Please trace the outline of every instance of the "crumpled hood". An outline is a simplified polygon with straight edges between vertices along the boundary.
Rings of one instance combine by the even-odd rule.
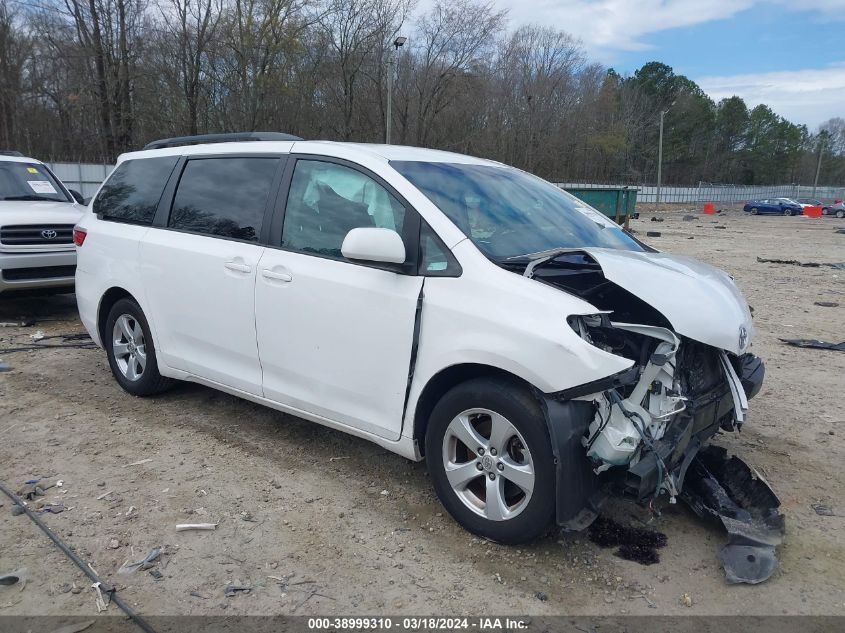
[[[600,266],[606,278],[640,298],[660,312],[669,321],[676,332],[693,340],[738,354],[745,353],[753,335],[753,327],[747,302],[730,277],[717,268],[691,258],[677,255],[598,248],[583,248]]]
[[[67,224],[76,224],[81,218],[86,208],[76,203],[47,201],[0,201],[0,226],[9,225]]]

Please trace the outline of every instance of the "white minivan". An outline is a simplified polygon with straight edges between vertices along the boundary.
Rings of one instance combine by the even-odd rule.
[[[282,134],[250,133],[167,139],[122,156],[73,234],[78,252],[76,291],[81,318],[91,337],[105,348],[115,380],[130,394],[148,396],[165,390],[175,379],[200,383],[367,439],[416,461],[425,458],[438,496],[453,517],[471,531],[505,544],[531,540],[556,523],[574,530],[590,524],[608,490],[615,489],[642,501],[679,494],[690,459],[717,430],[734,430],[744,422],[749,398],[758,392],[765,372],[761,361],[748,352],[753,329],[748,305],[728,274],[692,259],[658,253],[561,188],[507,165],[453,153],[408,147],[308,141]]]

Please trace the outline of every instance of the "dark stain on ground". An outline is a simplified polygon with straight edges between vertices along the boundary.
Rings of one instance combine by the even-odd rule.
[[[621,558],[637,562],[644,565],[651,565],[659,562],[659,555],[656,549],[664,547],[667,543],[667,536],[660,532],[624,526],[607,517],[598,517],[589,528],[589,539],[597,545],[604,548],[613,547],[618,547],[615,555]]]

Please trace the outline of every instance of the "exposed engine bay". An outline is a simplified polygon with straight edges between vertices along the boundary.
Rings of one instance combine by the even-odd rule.
[[[758,484],[752,475],[726,482],[718,479],[720,473],[752,471],[734,456],[731,469],[715,468],[701,450],[711,437],[720,431],[739,431],[745,421],[749,401],[760,389],[765,371],[761,359],[745,351],[750,323],[739,325],[733,349],[724,349],[674,330],[671,314],[666,314],[607,276],[595,252],[571,249],[535,257],[526,262],[505,262],[503,266],[584,299],[597,308],[596,314],[571,316],[568,320],[570,327],[589,344],[633,362],[629,370],[551,396],[582,416],[584,431],[576,438],[592,472],[583,476],[586,482],[592,477],[599,487],[610,488],[651,506],[658,497],[665,496],[673,504],[680,496],[701,516],[721,517],[724,526],[731,527],[732,540],[723,553],[723,562],[732,582],[761,582],[775,570],[774,546],[783,534],[783,517],[777,513],[778,500],[766,485],[769,495],[743,494],[739,481],[748,488]],[[574,515],[570,524],[558,517],[563,526],[581,530],[599,514],[594,491],[587,505],[593,508]],[[743,553],[747,547],[763,548],[748,555],[765,562],[737,571],[726,562],[734,551]],[[744,510],[743,500],[753,497],[769,505],[752,514]],[[687,305],[682,314],[686,324],[695,322]],[[757,533],[757,538],[745,541],[734,534]],[[732,320],[726,314],[725,327],[734,327]],[[770,524],[776,528],[772,534],[765,533]],[[636,280],[640,286],[649,280]]]

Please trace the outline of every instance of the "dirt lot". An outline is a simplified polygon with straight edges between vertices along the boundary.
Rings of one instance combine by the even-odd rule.
[[[845,353],[789,348],[778,337],[811,337],[836,342],[845,339],[845,270],[757,263],[756,256],[823,262],[845,262],[845,222],[828,218],[745,217],[738,211],[686,221],[674,210],[659,224],[647,213],[631,224],[640,237],[660,249],[693,256],[721,266],[734,276],[755,310],[755,352],[767,360],[767,379],[741,434],[720,436],[719,442],[762,471],[782,499],[788,538],[780,550],[781,568],[766,584],[728,587],[716,555],[726,538],[720,530],[703,524],[682,506],[665,507],[657,518],[631,503],[615,503],[610,511],[623,522],[657,528],[669,536],[658,565],[643,566],[614,557],[579,534],[556,533],[527,547],[503,547],[475,538],[456,525],[435,500],[424,465],[412,463],[361,440],[204,388],[186,384],[156,399],[136,399],[122,392],[112,378],[102,350],[71,348],[0,355],[13,369],[0,375],[0,479],[15,490],[29,479],[62,480],[62,487],[49,490],[45,500],[64,502],[66,512],[42,515],[47,523],[143,614],[699,614],[845,614],[845,475],[842,468],[845,443],[845,412],[840,401],[845,385]],[[0,497],[0,573],[26,566],[30,578],[24,589],[0,586],[0,614],[96,614],[94,594],[85,578],[25,516],[12,516],[9,500]],[[82,332],[72,295],[46,300],[1,300],[0,322],[35,315],[34,327],[0,327],[0,350],[27,344],[37,329],[48,335]],[[116,575],[124,561],[140,559],[154,546],[164,547],[163,580],[146,573]],[[219,522],[213,532],[175,532],[176,523]],[[833,507],[839,516],[818,516],[810,506],[818,502]],[[253,590],[225,598],[223,589],[231,582]],[[662,231],[662,237],[645,238],[646,230]],[[839,303],[839,307],[820,307],[815,301]]]

